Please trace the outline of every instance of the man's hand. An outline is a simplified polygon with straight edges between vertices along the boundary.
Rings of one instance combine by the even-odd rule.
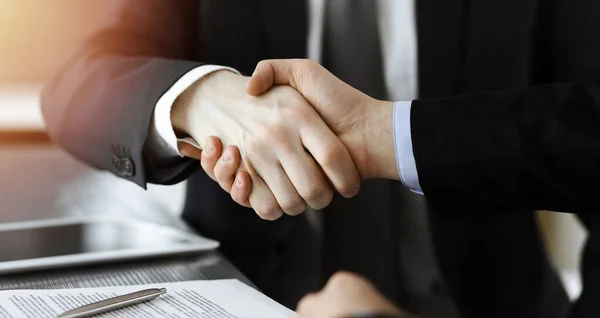
[[[340,272],[333,275],[323,289],[319,292],[307,295],[299,303],[296,310],[299,318],[336,318],[351,317],[368,314],[379,314],[383,315],[403,317],[407,318],[412,316],[402,311],[395,306],[380,293],[375,288],[372,284],[365,279],[355,274],[344,272]]]
[[[314,61],[290,59],[292,60],[268,60],[260,62],[246,87],[247,92],[251,95],[256,96],[263,94],[277,84],[288,85],[298,90],[311,104],[327,124],[341,140],[349,151],[360,174],[362,179],[377,178],[385,178],[399,180],[393,141],[393,107],[392,103],[375,100],[341,81]],[[203,156],[203,169],[211,175],[218,175],[216,179],[222,184],[227,182],[221,181],[237,178],[241,181],[234,186],[224,187],[235,201],[243,205],[248,201],[246,193],[250,192],[251,183],[247,174],[231,164],[218,166],[218,174],[214,171],[216,162],[220,161],[221,153],[216,152],[209,156]]]
[[[292,215],[300,213],[309,205],[314,208],[322,208],[329,204],[333,196],[327,178],[341,194],[348,197],[356,194],[360,186],[360,179],[351,157],[345,147],[302,96],[294,89],[283,86],[277,87],[258,97],[250,96],[244,91],[248,78],[226,71],[218,71],[203,78],[181,95],[172,109],[172,122],[176,132],[193,137],[203,147],[202,158],[222,151],[221,144],[205,143],[210,136],[218,136],[224,145],[237,147],[226,147],[221,160],[226,165],[236,164],[236,169],[247,172],[241,178],[251,179],[251,189],[247,202],[241,202],[253,207],[260,216],[266,219],[276,219],[284,212]],[[234,178],[219,178],[213,173],[208,173],[228,191],[234,183]]]
[[[310,60],[288,59],[286,60],[266,60],[259,63],[246,87],[248,93],[253,96],[258,96],[278,87],[273,85],[288,85],[300,92],[315,109],[331,129],[342,141],[350,153],[357,167],[362,179],[381,178],[400,180],[396,163],[393,136],[393,103],[376,100],[357,90],[340,80],[316,62]]]

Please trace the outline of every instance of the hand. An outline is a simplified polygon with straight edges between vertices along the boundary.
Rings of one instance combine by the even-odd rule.
[[[202,145],[202,157],[218,151],[205,142],[209,136],[218,136],[226,146],[235,145],[240,152],[224,158],[234,161],[241,156],[244,161],[238,161],[239,171],[246,171],[251,183],[251,189],[246,204],[252,206],[260,216],[266,219],[276,219],[284,213],[295,215],[302,212],[308,205],[319,210],[330,203],[333,193],[329,186],[327,178],[342,195],[351,196],[356,194],[360,186],[360,179],[348,151],[301,95],[290,87],[277,87],[258,97],[250,96],[243,91],[248,78],[226,71],[218,71],[203,78],[181,95],[172,109],[172,122],[176,131],[190,136]],[[222,186],[232,184],[234,179],[219,180]]]
[[[302,94],[345,145],[354,161],[362,179],[381,178],[400,180],[396,162],[393,137],[393,103],[376,100],[344,83],[316,62],[309,60],[287,59],[289,60],[266,60],[259,63],[246,87],[248,94],[258,96],[272,89],[273,85],[289,85]]]
[[[230,145],[225,148],[224,152],[227,153],[230,159],[223,158],[223,149],[220,139],[216,137],[209,137],[206,142],[205,146],[215,150],[209,154],[200,150],[192,145],[185,143],[180,144],[179,150],[182,155],[200,160],[202,166],[205,171],[213,180],[217,181],[222,188],[229,193],[234,201],[243,206],[251,208],[248,198],[250,194],[252,185],[249,174],[244,169],[240,156],[238,147]]]
[[[307,295],[299,303],[296,310],[299,318],[338,318],[349,317],[367,314],[382,314],[407,318],[412,317],[395,306],[375,289],[373,285],[365,279],[355,274],[344,272],[340,272],[333,275],[323,289],[319,292]]]
[[[309,60],[295,60],[268,60],[260,62],[246,87],[247,92],[252,96],[260,95],[272,88],[274,84],[287,84],[298,90],[312,105],[329,126],[340,138],[350,153],[362,178],[385,178],[399,180],[393,142],[393,103],[376,100],[351,87],[338,79],[318,64]],[[231,184],[226,180],[233,180],[236,176],[242,180],[248,179],[244,172],[239,173],[238,167],[231,165],[219,165],[219,173],[213,172],[214,164],[205,164],[203,159],[203,166],[206,172],[212,175],[217,175],[220,184]],[[230,192],[235,201],[243,205],[247,200],[243,195],[248,192],[253,183],[240,181],[237,187],[224,187],[226,191]],[[218,162],[221,153],[213,153],[214,158],[206,158],[211,162]]]

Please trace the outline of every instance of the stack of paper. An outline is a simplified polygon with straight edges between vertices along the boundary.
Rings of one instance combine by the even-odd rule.
[[[46,290],[9,290],[0,292],[0,318],[19,317],[26,317],[39,318],[54,317],[66,311],[94,302],[148,288],[167,288],[167,293],[154,300],[104,314],[98,317],[121,317],[144,318],[161,317],[202,318],[206,317],[231,318],[239,317],[282,318],[292,317],[294,312],[288,309],[252,288],[236,280],[216,280],[214,281],[195,281],[129,286],[93,288]]]

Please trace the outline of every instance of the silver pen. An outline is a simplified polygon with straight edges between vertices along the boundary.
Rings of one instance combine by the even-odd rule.
[[[66,312],[61,314],[56,318],[77,318],[88,317],[116,310],[144,302],[152,300],[167,292],[165,288],[152,288],[111,298],[101,301],[89,304]]]

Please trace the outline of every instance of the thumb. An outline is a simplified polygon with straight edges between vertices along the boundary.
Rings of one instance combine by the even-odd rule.
[[[249,95],[258,96],[266,92],[274,85],[288,85],[301,92],[303,83],[300,79],[302,74],[314,69],[317,63],[309,60],[293,59],[280,59],[276,60],[264,60],[258,63],[256,68],[252,76],[246,85],[246,90]]]
[[[264,93],[270,89],[274,84],[273,71],[271,63],[275,62],[273,61],[265,60],[258,63],[256,67],[254,72],[249,80],[246,85],[246,91],[249,95],[254,96],[258,96]]]

